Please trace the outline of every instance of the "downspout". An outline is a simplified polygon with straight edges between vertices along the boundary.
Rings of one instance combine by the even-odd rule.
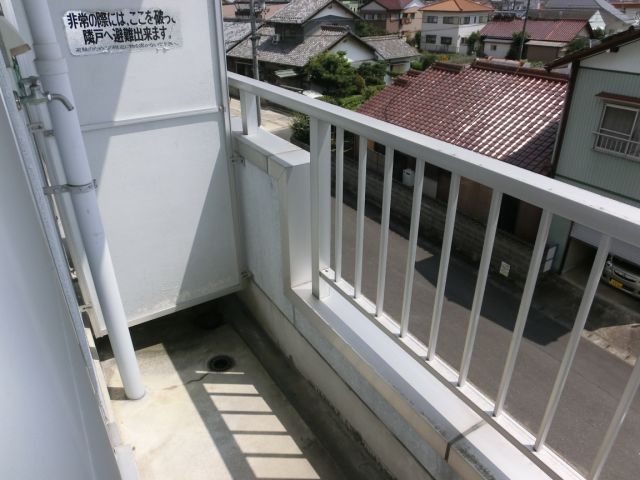
[[[49,102],[48,107],[56,139],[69,185],[86,187],[75,191],[71,196],[91,272],[102,309],[109,338],[127,397],[131,399],[138,399],[144,396],[144,387],[132,342],[99,210],[91,172],[76,109],[69,111],[59,102]],[[66,63],[57,41],[49,7],[46,0],[24,0],[23,4],[33,39],[36,58],[35,63],[43,89],[64,96],[74,105],[74,100]]]

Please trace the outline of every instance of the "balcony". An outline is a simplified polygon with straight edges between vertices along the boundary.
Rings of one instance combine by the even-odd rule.
[[[37,272],[31,277],[17,275],[0,290],[3,302],[39,314],[40,324],[19,338],[36,338],[27,353],[46,352],[48,362],[30,364],[10,380],[30,387],[27,414],[37,418],[28,425],[46,426],[48,401],[30,375],[49,378],[53,397],[72,400],[91,398],[78,413],[70,406],[54,419],[61,430],[80,415],[82,424],[106,426],[108,437],[84,440],[116,455],[121,476],[152,478],[293,478],[509,478],[598,479],[631,478],[640,466],[635,444],[640,436],[639,398],[640,362],[623,362],[583,340],[611,243],[618,240],[640,248],[640,210],[434,139],[270,85],[229,73],[228,85],[240,92],[241,113],[215,141],[231,145],[224,164],[229,166],[238,231],[236,250],[242,252],[244,272],[240,291],[216,301],[131,327],[131,333],[147,394],[137,401],[125,400],[125,382],[109,343],[100,339],[92,352],[80,336],[81,358],[70,326],[62,333],[46,319],[64,302],[41,299],[56,280],[38,222],[21,236],[35,254],[14,259],[10,248],[0,248],[12,272]],[[584,290],[574,300],[568,292],[552,292],[571,323],[568,329],[550,325],[538,297],[552,217],[564,217],[602,234]],[[495,280],[501,259],[495,256],[501,203],[507,194],[542,210],[535,241],[525,261],[520,290]],[[466,178],[492,190],[478,264],[469,266],[457,260],[454,249],[461,218],[458,208],[461,184]],[[308,152],[258,126],[258,99],[310,116],[310,148]],[[420,237],[421,223],[435,221],[421,213],[427,164],[449,171],[448,202],[443,206],[441,243],[433,246]],[[16,167],[0,180],[1,218],[21,232],[28,221],[17,211],[33,199],[9,180],[24,174]],[[416,159],[415,183],[411,188],[392,183],[395,151]],[[380,177],[367,175],[369,141],[385,147]],[[87,395],[51,364],[60,357],[72,365],[73,378],[87,378]],[[116,123],[94,120],[85,130],[92,132],[132,125],[143,132],[141,118]],[[75,442],[62,441],[42,449],[49,462]],[[112,479],[97,457],[87,460],[87,471]],[[356,162],[350,163],[343,147],[350,136],[358,146]],[[222,114],[226,109],[207,106],[195,111],[199,119]],[[22,353],[7,335],[8,364]],[[58,244],[51,253],[68,275],[64,253]],[[45,210],[42,189],[32,188],[39,207]],[[218,240],[214,233],[197,239],[208,247]],[[374,189],[379,189],[380,206],[366,202]],[[181,125],[200,122],[173,111]],[[231,355],[233,365],[224,360],[208,362],[220,354]],[[397,210],[405,210],[406,225],[393,217]],[[21,297],[9,295],[15,285],[23,287]],[[349,171],[357,188],[346,188]],[[201,78],[184,77],[199,87]],[[12,131],[3,122],[0,135]],[[142,185],[149,195],[153,190],[149,182]],[[77,300],[67,287],[66,299]],[[157,114],[150,122],[166,121]]]

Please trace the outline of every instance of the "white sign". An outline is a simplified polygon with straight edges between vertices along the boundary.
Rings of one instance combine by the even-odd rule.
[[[177,15],[158,8],[148,8],[139,10],[131,9],[112,11],[99,11],[91,12],[79,10],[67,11],[62,18],[68,43],[72,55],[90,55],[102,53],[115,53],[146,49],[168,49],[181,46],[180,30]]]

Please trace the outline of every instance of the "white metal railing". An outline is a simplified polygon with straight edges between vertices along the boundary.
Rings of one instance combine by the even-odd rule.
[[[615,154],[616,155],[636,160],[640,160],[640,142],[627,138],[620,138],[620,134],[611,134],[600,131],[598,132],[593,132],[596,137],[594,148],[597,150]]]
[[[411,300],[425,166],[426,162],[452,172],[430,335],[426,351],[426,366],[439,374],[445,384],[451,376],[438,367],[437,345],[461,176],[490,187],[493,191],[482,253],[460,369],[452,372],[457,382],[451,388],[511,442],[551,475],[558,476],[555,463],[546,455],[545,441],[555,415],[602,272],[612,237],[640,248],[640,209],[598,195],[382,121],[245,77],[229,73],[229,84],[241,91],[243,133],[250,135],[257,131],[256,97],[259,97],[310,116],[312,292],[319,299],[326,297],[331,287],[347,298],[376,324],[386,326],[399,341],[408,337]],[[504,411],[504,407],[540,269],[552,218],[554,213],[603,233],[598,249],[561,364],[537,436],[526,436]],[[502,198],[505,193],[537,206],[543,210],[507,357],[496,398],[490,401],[492,408],[487,411],[485,398],[469,385],[467,379],[487,280]],[[396,150],[417,158],[401,316],[398,323],[387,317],[383,310],[387,259],[393,159]],[[368,139],[386,146],[378,275],[375,303],[364,297],[361,293],[367,151]],[[359,135],[358,180],[354,285],[349,285],[342,277],[342,218],[344,143],[344,131]],[[587,477],[592,480],[598,478],[640,383],[640,361],[636,363]],[[330,269],[331,226],[331,126],[336,128],[336,203],[334,233],[335,269]],[[424,347],[415,358],[424,358]],[[408,342],[402,342],[408,350],[412,348]]]

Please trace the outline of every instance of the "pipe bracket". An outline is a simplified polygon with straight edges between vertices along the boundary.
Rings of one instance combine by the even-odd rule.
[[[44,195],[53,195],[63,193],[69,193],[73,194],[86,193],[96,189],[97,187],[97,183],[95,179],[93,181],[83,185],[69,185],[71,184],[49,186],[43,187]]]

